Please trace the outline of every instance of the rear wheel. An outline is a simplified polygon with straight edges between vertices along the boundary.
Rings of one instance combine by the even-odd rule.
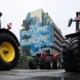
[[[5,33],[0,33],[0,70],[8,70],[13,68],[17,65],[19,58],[19,54],[20,56],[18,46],[15,40],[14,41],[14,37],[9,34]]]
[[[56,61],[57,69],[61,69],[62,67],[62,59],[61,61],[62,57],[61,59],[61,54],[58,54],[57,58],[56,56]]]
[[[45,65],[45,69],[53,69],[53,64],[54,66],[53,59],[49,57],[45,60],[44,65]]]
[[[78,41],[80,41],[78,37],[71,39],[70,44],[71,57],[70,61],[71,65],[70,63],[70,69],[71,67],[72,71],[80,71],[80,42]]]
[[[40,63],[39,67],[41,68],[39,69],[45,69],[44,60],[41,60]]]
[[[70,51],[69,49],[70,41],[69,40],[65,40],[63,44],[63,54],[62,52],[63,56],[63,66],[66,71],[70,71],[69,65],[71,64],[69,62],[70,58],[70,53],[69,55]]]
[[[32,57],[29,61],[28,64],[29,68],[32,69],[37,69],[36,59]]]
[[[80,67],[80,56],[79,51],[80,53],[80,48],[79,43],[80,45],[79,38],[77,36],[76,38],[72,38],[71,40],[67,42],[66,43],[63,47],[63,59],[64,69],[69,72],[73,72],[80,71],[79,69]],[[69,43],[70,42],[70,45]],[[68,45],[68,46],[67,47],[67,45]]]

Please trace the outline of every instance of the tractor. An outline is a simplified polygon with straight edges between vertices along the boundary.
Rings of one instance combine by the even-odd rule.
[[[9,24],[7,29],[3,28],[1,28],[1,19],[0,22],[0,70],[9,70],[14,68],[17,64],[19,59],[20,53],[19,54],[20,46],[19,42],[17,38],[10,30],[11,26],[10,28]],[[2,14],[0,11],[0,16],[1,18]]]
[[[29,63],[29,68],[32,69],[37,69],[38,66],[40,69],[55,69],[62,68],[61,55],[56,53],[53,54],[51,49],[48,45],[48,47],[42,47],[42,51],[40,52],[36,52],[36,56],[31,56],[31,60],[30,58],[28,65]]]
[[[75,22],[76,24],[76,32],[71,34],[66,35],[65,37],[66,37],[63,43],[63,49],[62,53],[63,59],[63,69],[64,67],[65,71],[70,72],[79,72],[80,70],[80,12],[76,12],[76,18],[74,19],[70,18],[72,19],[69,20],[68,27],[70,27],[72,22]]]

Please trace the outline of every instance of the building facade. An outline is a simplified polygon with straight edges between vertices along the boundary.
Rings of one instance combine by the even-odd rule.
[[[53,34],[54,34],[53,38],[54,46],[54,51],[58,53],[61,53],[62,51],[62,45],[64,38],[62,35],[62,33],[59,28],[55,25],[55,22],[53,28],[54,29]]]
[[[62,47],[63,37],[61,32],[57,27],[48,14],[49,13],[43,13],[45,12],[41,9],[37,9],[39,10],[33,11],[28,13],[27,16],[23,22],[22,26],[23,28],[20,32],[20,42],[21,50],[22,54],[26,53],[28,56],[33,55],[35,55],[36,50],[37,51],[41,51],[41,47],[47,46],[52,48],[51,49],[53,50],[53,53],[61,53],[62,49]]]

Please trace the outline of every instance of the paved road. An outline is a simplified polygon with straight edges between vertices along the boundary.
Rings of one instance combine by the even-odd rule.
[[[50,70],[43,70],[37,69],[39,70],[34,70],[20,69],[12,69],[14,70],[6,71],[0,71],[0,80],[80,80],[80,73],[77,73],[71,72],[72,73],[66,72],[62,69]]]

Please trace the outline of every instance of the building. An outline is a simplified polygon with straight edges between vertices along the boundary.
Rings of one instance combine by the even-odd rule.
[[[60,29],[57,28],[57,27],[48,14],[49,13],[43,13],[45,12],[41,9],[37,9],[39,10],[33,11],[28,13],[27,16],[23,22],[22,26],[23,28],[20,32],[20,41],[21,51],[22,53],[26,53],[28,56],[33,55],[35,55],[36,50],[37,51],[41,51],[41,47],[47,46],[45,47],[50,47],[54,54],[55,53],[61,53],[62,49],[62,47],[63,37],[61,32]]]
[[[54,48],[54,51],[58,52],[56,53],[61,53],[62,51],[62,45],[64,38],[62,35],[62,33],[59,28],[55,25],[55,24],[54,22],[55,27],[54,25],[53,28],[54,32],[53,30],[54,37],[53,35]]]

